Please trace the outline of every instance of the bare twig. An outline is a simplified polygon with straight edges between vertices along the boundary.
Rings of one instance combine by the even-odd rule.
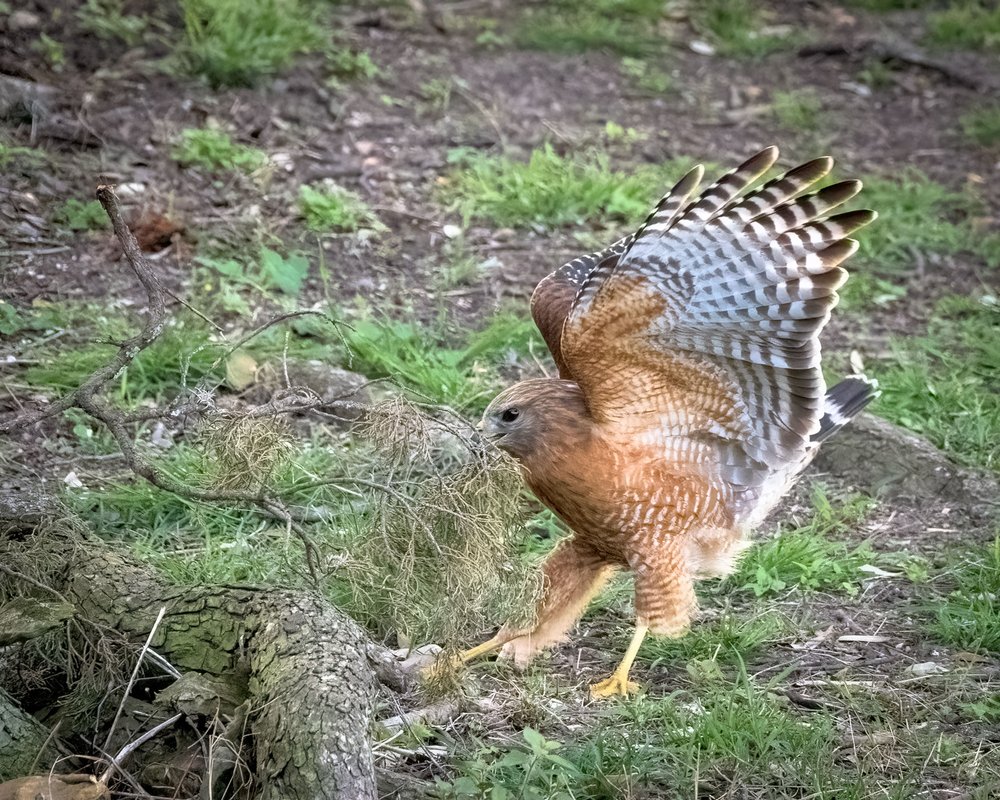
[[[100,783],[106,784],[112,772],[135,750],[143,744],[154,737],[163,730],[179,721],[184,714],[178,713],[157,725],[134,740],[125,745],[111,760],[111,764],[99,779]]]
[[[162,606],[160,610],[143,647],[138,655],[134,669],[122,695],[122,698],[106,738],[104,747],[105,751],[109,745],[119,719],[123,710],[125,702],[131,691],[137,677],[146,653],[149,648],[157,630],[165,615],[166,611],[166,606]]]

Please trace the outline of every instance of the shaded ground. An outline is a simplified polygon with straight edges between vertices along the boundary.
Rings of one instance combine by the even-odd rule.
[[[973,143],[962,133],[961,117],[997,102],[989,78],[998,74],[995,52],[924,44],[935,7],[882,14],[854,6],[768,2],[757,9],[766,31],[851,47],[866,37],[920,47],[934,63],[931,67],[867,54],[802,54],[797,38],[763,58],[731,58],[698,46],[713,41],[696,16],[674,9],[648,22],[658,43],[631,63],[604,48],[565,54],[519,48],[525,25],[541,28],[538,4],[466,3],[443,6],[446,35],[404,7],[338,7],[330,12],[337,49],[369,54],[379,73],[368,79],[338,75],[326,59],[310,55],[253,89],[214,89],[162,66],[172,47],[154,35],[135,45],[99,36],[56,3],[34,2],[38,23],[0,35],[0,72],[50,87],[39,105],[22,99],[1,110],[0,294],[26,325],[9,325],[0,410],[11,413],[54,389],[25,371],[83,347],[138,312],[144,299],[99,222],[73,232],[65,201],[91,199],[99,175],[115,180],[137,221],[163,215],[181,228],[155,261],[171,290],[235,337],[284,306],[336,309],[340,319],[421,322],[439,345],[455,347],[502,308],[521,314],[534,283],[552,267],[631,228],[632,221],[586,215],[580,224],[501,226],[483,218],[463,219],[447,195],[455,172],[470,152],[523,158],[547,142],[563,156],[597,151],[622,174],[677,158],[731,165],[772,142],[783,146],[782,167],[829,151],[838,160],[837,176],[896,177],[913,170],[975,203],[937,211],[970,241],[945,253],[897,242],[911,256],[901,268],[859,258],[856,273],[872,278],[832,322],[826,340],[832,363],[843,367],[857,349],[875,371],[901,366],[891,339],[924,335],[942,297],[960,295],[977,304],[997,291],[996,257],[978,246],[998,234],[998,148]],[[890,499],[814,534],[849,547],[823,556],[841,564],[861,542],[872,548],[844,577],[780,585],[747,568],[721,588],[706,588],[706,635],[644,648],[636,674],[649,692],[638,701],[595,707],[581,688],[608,671],[626,645],[630,615],[628,586],[619,586],[585,619],[573,641],[521,677],[501,665],[476,668],[467,699],[444,721],[389,736],[378,757],[394,779],[452,780],[449,796],[477,796],[496,784],[515,797],[675,797],[696,781],[704,797],[873,797],[986,798],[1000,793],[1000,667],[996,639],[947,640],[934,626],[938,609],[971,564],[988,561],[996,527],[946,499],[925,496],[917,503]],[[125,473],[101,448],[81,458],[78,419],[20,435],[5,447],[3,488],[62,483],[71,472],[89,488],[113,488]],[[360,195],[387,229],[379,235],[309,232],[296,205],[299,186],[330,179]],[[204,259],[253,261],[262,247],[304,254],[311,268],[296,293],[243,293],[245,309],[226,295],[225,278]],[[180,163],[173,155],[181,130],[214,125],[269,155],[270,164],[249,174]],[[323,355],[366,372],[342,352],[337,337],[303,330],[255,355],[260,363],[279,364],[282,349],[307,358]],[[486,382],[540,372],[539,351],[511,347],[490,363]],[[874,494],[878,485],[851,485],[852,475],[819,476],[837,515],[855,491]],[[521,731],[528,726],[561,743],[579,773],[544,759]],[[180,523],[171,540],[193,575],[209,547]],[[791,528],[809,527],[818,516],[809,484],[781,514]],[[97,330],[42,317],[73,306],[104,318]],[[168,30],[179,21],[153,4],[125,3],[127,12],[160,18],[153,29]],[[748,717],[767,721],[779,741],[745,740]],[[827,749],[826,766],[782,763]],[[327,436],[314,419],[299,426],[306,438]],[[42,33],[63,45],[61,60],[40,42]],[[499,759],[512,751],[533,757],[529,765]],[[977,366],[996,387],[996,361]],[[779,99],[790,91],[793,110],[782,116]],[[124,401],[149,398],[122,387]]]

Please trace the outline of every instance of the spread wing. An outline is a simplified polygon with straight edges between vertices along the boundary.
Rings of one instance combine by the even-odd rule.
[[[579,268],[588,271],[567,307],[556,349],[561,371],[581,385],[591,414],[599,421],[648,444],[660,445],[665,458],[714,470],[736,491],[738,510],[748,513],[774,488],[774,480],[800,469],[824,411],[825,384],[820,369],[819,335],[838,299],[836,291],[847,275],[838,265],[857,249],[849,233],[874,219],[874,212],[862,211],[826,216],[860,190],[860,181],[844,181],[804,196],[800,193],[830,172],[832,161],[826,157],[803,165],[749,193],[741,194],[776,162],[778,149],[769,147],[695,196],[703,171],[694,169],[664,198],[630,242],[617,243],[624,252],[594,255],[595,261]],[[536,303],[536,320],[550,312]],[[558,290],[568,296],[568,282]],[[552,286],[542,296],[556,295]]]

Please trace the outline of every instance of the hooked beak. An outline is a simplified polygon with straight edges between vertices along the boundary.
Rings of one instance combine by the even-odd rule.
[[[494,443],[503,438],[507,434],[497,430],[493,421],[484,416],[477,425],[476,429],[483,440]]]

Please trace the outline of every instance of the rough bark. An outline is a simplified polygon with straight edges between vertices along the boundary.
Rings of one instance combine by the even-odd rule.
[[[235,586],[187,588],[170,587],[135,559],[97,539],[68,531],[35,536],[28,546],[5,539],[0,529],[0,562],[16,569],[26,550],[34,563],[47,563],[48,582],[76,609],[77,616],[118,631],[139,645],[145,640],[161,607],[168,609],[151,645],[177,668],[219,675],[247,674],[252,707],[251,718],[260,795],[264,800],[319,798],[363,799],[376,797],[373,764],[367,737],[375,681],[367,658],[368,640],[359,627],[320,599],[303,593]],[[20,564],[23,572],[32,573],[32,565]],[[24,589],[37,594],[37,588],[27,584]]]
[[[0,782],[18,777],[29,772],[36,763],[43,763],[47,766],[56,756],[55,752],[47,743],[49,732],[33,717],[23,712],[6,692],[0,687]]]

